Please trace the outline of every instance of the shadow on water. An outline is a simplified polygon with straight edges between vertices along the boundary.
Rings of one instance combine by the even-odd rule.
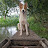
[[[11,37],[17,32],[16,26],[11,26],[13,27],[0,27],[0,40],[1,42],[4,38]]]

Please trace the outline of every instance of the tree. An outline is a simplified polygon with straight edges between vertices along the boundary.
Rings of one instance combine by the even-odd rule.
[[[8,6],[7,6],[1,2],[0,9],[1,12],[4,17],[5,15],[5,19],[6,18],[9,8],[8,10]]]
[[[24,1],[28,3],[29,10],[28,8],[29,14],[30,16],[34,15],[33,16],[36,20],[37,22],[41,22],[44,27],[43,23],[44,25],[45,23],[48,24],[47,21],[48,23],[48,0],[26,0]]]
[[[1,6],[0,11],[1,11],[3,16],[6,18],[8,12],[10,8],[15,7],[17,6],[18,2],[18,0],[2,0],[1,3],[0,8]]]

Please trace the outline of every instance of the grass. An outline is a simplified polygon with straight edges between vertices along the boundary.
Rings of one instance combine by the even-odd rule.
[[[48,32],[46,28],[42,26],[41,22],[35,22],[35,21],[34,17],[30,17],[28,18],[29,28],[32,30],[41,37],[44,38],[48,39]],[[18,18],[6,18],[5,21],[2,17],[0,20],[0,26],[17,26],[18,21],[19,23]]]

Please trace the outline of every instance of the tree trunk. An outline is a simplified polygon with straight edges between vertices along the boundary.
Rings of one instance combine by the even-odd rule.
[[[6,16],[4,16],[4,19],[6,19]]]

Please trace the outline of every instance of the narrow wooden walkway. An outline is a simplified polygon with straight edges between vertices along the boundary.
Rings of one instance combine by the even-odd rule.
[[[22,36],[18,35],[20,34],[19,30],[16,34],[15,33],[11,39],[12,40],[40,40],[41,39],[36,33],[31,30],[29,30],[29,36],[25,36],[27,35],[25,33],[27,32],[23,32],[23,35]]]
[[[25,33],[27,32],[23,32],[23,35],[22,36],[18,35],[21,33],[19,31],[10,38],[8,38],[4,40],[0,43],[0,48],[48,48],[48,41],[45,39],[40,38],[36,33],[31,30],[29,30],[29,37],[28,35],[27,37]]]

